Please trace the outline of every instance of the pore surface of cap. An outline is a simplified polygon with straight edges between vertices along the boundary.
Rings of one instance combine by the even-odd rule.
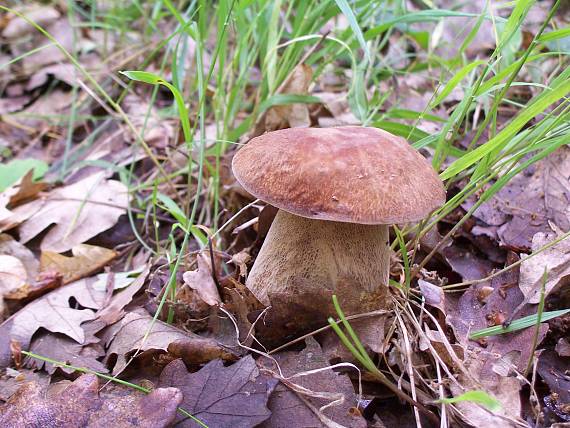
[[[441,180],[428,161],[403,139],[380,129],[354,126],[329,128],[292,128],[268,133],[252,139],[234,156],[232,166],[235,177],[247,191],[258,198],[286,211],[304,217],[325,220],[369,224],[388,224],[418,221],[445,202],[445,192]]]

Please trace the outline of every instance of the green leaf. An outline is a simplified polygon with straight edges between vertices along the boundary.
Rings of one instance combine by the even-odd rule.
[[[486,143],[473,150],[454,162],[441,174],[441,179],[446,180],[453,177],[479,161],[489,154],[502,147],[521,130],[526,123],[546,110],[551,105],[567,95],[570,91],[570,80],[562,80],[559,85],[554,86],[552,89],[545,91],[528,104],[510,123],[493,138]]]
[[[168,196],[161,193],[157,193],[157,198],[161,203],[161,207],[171,214],[182,226],[184,228],[186,228],[188,220],[187,217],[181,208]]]
[[[0,193],[16,182],[33,169],[33,179],[36,180],[41,179],[48,169],[48,164],[40,160],[31,158],[29,159],[15,159],[6,164],[0,165]]]
[[[371,61],[371,56],[363,34],[359,26],[356,18],[351,8],[346,0],[335,0],[337,5],[347,19],[352,30],[365,54],[368,61]]]
[[[439,105],[468,74],[475,68],[480,65],[485,64],[485,61],[480,60],[470,63],[457,72],[448,82],[438,94],[436,98],[431,102],[430,108],[432,109]]]
[[[538,41],[543,42],[551,41],[561,39],[568,37],[570,37],[570,27],[566,28],[564,28],[542,34],[538,39]]]
[[[485,337],[508,333],[524,329],[536,325],[538,320],[538,313],[533,315],[527,316],[513,321],[507,328],[501,325],[490,327],[476,331],[470,334],[469,339],[474,340]],[[570,312],[570,309],[560,310],[547,312],[543,312],[541,318],[541,323],[563,315]]]
[[[480,404],[484,406],[491,411],[495,412],[501,409],[502,407],[501,403],[495,398],[491,396],[484,391],[480,390],[471,390],[473,391],[468,391],[458,396],[449,398],[441,399],[435,401],[439,403],[450,404],[467,401],[474,402]]]
[[[384,130],[407,139],[412,142],[416,142],[428,136],[429,134],[413,126],[396,122],[386,121],[377,121],[370,124],[373,126]]]

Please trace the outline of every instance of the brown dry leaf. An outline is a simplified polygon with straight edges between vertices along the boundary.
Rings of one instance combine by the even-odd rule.
[[[482,221],[486,227],[479,228],[481,232],[488,228],[489,234],[498,236],[501,244],[510,248],[529,252],[532,246],[532,240],[537,232],[550,233],[552,229],[551,224],[565,232],[570,230],[570,205],[568,201],[570,193],[570,147],[562,146],[544,159],[531,166],[521,173],[517,175],[492,198],[483,204],[474,212],[473,216]],[[462,205],[465,209],[469,209],[475,201],[471,200]]]
[[[321,411],[326,417],[343,426],[354,428],[363,428],[367,426],[366,421],[350,410],[357,405],[357,398],[352,384],[348,376],[329,370],[321,371],[305,376],[289,378],[299,373],[329,366],[328,359],[317,342],[312,338],[307,338],[305,349],[299,353],[287,351],[273,355],[281,368],[283,375],[293,383],[313,391],[333,396],[337,399],[342,398],[342,401]],[[318,427],[323,426],[322,422],[317,416],[303,401],[298,395],[283,384],[279,384],[271,395],[269,401],[268,406],[272,413],[270,419],[261,426],[266,428],[278,426],[282,427],[295,426]],[[322,398],[306,396],[304,398],[317,409],[333,401]],[[261,367],[265,366],[273,372],[277,371],[273,361],[263,357],[260,361]]]
[[[251,256],[248,251],[244,249],[238,253],[233,255],[230,262],[234,264],[239,270],[239,277],[246,277],[248,271],[247,267],[247,263],[251,261]]]
[[[492,279],[490,283],[472,286],[458,300],[450,295],[446,298],[447,323],[453,328],[455,336],[463,347],[466,355],[465,364],[470,376],[462,375],[458,378],[465,389],[452,385],[452,394],[457,395],[472,389],[482,389],[498,399],[504,405],[498,414],[493,414],[480,406],[470,402],[457,403],[458,407],[472,424],[479,426],[513,426],[514,421],[520,422],[521,405],[519,392],[522,386],[518,379],[512,376],[513,372],[524,372],[533,350],[533,337],[536,329],[530,328],[510,333],[487,337],[477,342],[468,339],[470,332],[503,323],[523,301],[524,296],[517,286],[519,277],[518,267],[516,267]],[[535,313],[537,308],[527,305],[515,316],[518,318]],[[549,325],[543,324],[540,328],[538,339],[539,345],[545,336]],[[485,299],[481,299],[480,290],[485,287]],[[518,258],[511,254],[509,262],[514,263]],[[488,287],[492,288],[491,293],[487,292]]]
[[[149,106],[148,102],[135,95],[128,95],[123,102],[125,110],[136,129],[145,129],[143,137],[146,142],[151,146],[163,149],[167,147],[171,142],[174,135],[174,129],[172,124],[160,116],[156,108]],[[134,141],[134,135],[130,138]]]
[[[19,8],[19,12],[23,14],[29,19],[36,22],[40,26],[45,27],[56,21],[60,17],[60,13],[54,8],[50,6],[43,6],[35,4],[23,8]],[[33,26],[32,26],[22,18],[11,14],[8,17],[8,22],[2,32],[2,36],[9,39],[17,38],[36,31]]]
[[[5,230],[18,224],[20,221],[13,219],[14,214],[10,209],[25,201],[33,199],[46,187],[46,183],[36,182],[33,181],[33,172],[31,169],[27,174],[0,194],[0,229]],[[10,225],[10,220],[14,223],[11,227]]]
[[[128,286],[115,294],[109,303],[97,313],[97,319],[102,321],[107,325],[113,324],[124,316],[124,307],[131,302],[132,299],[135,295],[144,285],[150,271],[150,267],[148,264],[135,280]]]
[[[307,104],[297,103],[293,104],[270,107],[265,114],[261,116],[256,125],[254,135],[260,135],[266,131],[272,131],[285,128],[294,127],[309,127],[311,123],[309,112]],[[292,72],[288,79],[277,93],[284,94],[307,95],[310,84],[312,80],[313,72],[311,67],[305,64],[299,64]]]
[[[197,257],[198,268],[194,271],[188,271],[183,274],[183,279],[185,284],[197,292],[199,297],[206,303],[211,306],[215,306],[221,304],[221,298],[220,296],[212,275],[212,269],[210,264],[209,253],[205,252],[201,252]]]
[[[95,318],[95,311],[101,307],[105,298],[105,293],[93,289],[92,285],[93,279],[85,279],[66,286],[30,303],[3,323],[0,327],[0,367],[5,367],[10,364],[11,354],[9,341],[14,340],[19,342],[23,350],[27,350],[33,335],[40,328],[44,328],[52,332],[65,334],[80,344],[84,343],[86,336],[81,324]],[[75,301],[79,304],[83,309],[75,309]]]
[[[58,80],[64,82],[70,86],[76,86],[77,84],[76,75],[77,71],[75,66],[73,64],[65,63],[59,63],[44,67],[37,72],[31,77],[26,86],[26,91],[31,91],[47,83],[50,75]]]
[[[112,180],[106,180],[102,174],[94,174],[74,184],[54,190],[43,199],[19,206],[13,210],[15,216],[21,221],[23,216],[28,218],[19,226],[20,242],[26,243],[49,227],[52,226],[42,239],[41,247],[42,251],[65,252],[115,225],[121,215],[125,213],[128,202],[128,190],[125,185],[118,181]],[[12,222],[9,217],[8,223]]]
[[[66,91],[56,88],[47,95],[41,97],[12,117],[18,124],[33,131],[37,129],[41,129],[48,126],[57,126],[60,120],[59,116],[68,114],[68,110],[73,102],[73,93],[70,91]]]
[[[558,340],[555,349],[559,356],[564,357],[570,357],[570,338],[565,338],[563,337]]]
[[[62,275],[64,285],[88,276],[98,271],[116,257],[117,253],[112,250],[100,247],[84,244],[79,244],[71,249],[73,256],[69,257],[50,251],[43,251],[40,260],[40,269],[42,273],[52,272],[56,272]]]
[[[26,383],[33,381],[41,385],[43,388],[48,386],[50,382],[50,376],[45,373],[22,368],[16,370],[12,368],[7,368],[0,376],[0,402],[7,402],[18,390],[21,387]]]
[[[27,279],[27,272],[25,267],[19,259],[13,256],[7,255],[0,255],[0,317],[4,310],[4,306],[3,297],[15,291],[26,283]]]
[[[213,360],[196,373],[189,373],[181,360],[175,360],[165,367],[160,377],[159,387],[175,387],[182,391],[184,398],[181,406],[186,410],[210,427],[228,427],[245,428],[257,426],[268,418],[271,413],[267,407],[267,403],[272,387],[272,382],[268,382],[261,376],[254,360],[251,356],[247,356],[230,366],[226,368],[221,360]],[[184,420],[179,416],[177,426],[186,427],[196,427],[195,423],[188,419]]]
[[[0,411],[0,426],[27,427],[35,426],[54,427],[88,427],[92,428],[125,427],[144,427],[153,428],[170,426],[175,418],[177,407],[182,400],[182,394],[176,388],[159,388],[146,395],[134,390],[123,390],[123,394],[104,398],[99,396],[99,382],[94,374],[84,374],[61,391],[45,397],[41,386],[33,382],[25,383]]]
[[[84,344],[79,344],[65,335],[43,331],[39,334],[34,335],[29,351],[37,355],[77,367],[86,368],[101,373],[109,372],[105,365],[97,360],[105,355],[103,347],[98,342],[100,341],[90,332],[86,331],[86,339]],[[24,361],[25,366],[36,369],[44,369],[51,375],[58,369],[57,365],[32,358],[26,357]],[[66,373],[73,373],[75,369],[68,369],[64,367],[58,368]]]
[[[550,389],[550,394],[543,398],[544,404],[545,422],[544,426],[548,426],[559,419],[566,422],[570,422],[570,378],[568,375],[568,370],[570,366],[570,358],[565,358],[558,355],[552,350],[545,350],[540,355],[537,367],[537,372]]]
[[[196,354],[196,364],[208,361],[209,356],[216,358],[227,351],[213,340],[205,339],[195,334],[185,332],[171,325],[158,321],[154,324],[150,333],[144,342],[145,335],[151,325],[152,319],[147,313],[130,312],[118,323],[109,328],[104,335],[105,344],[108,348],[106,360],[112,355],[117,355],[117,360],[113,370],[113,374],[119,373],[126,367],[128,356],[139,348],[147,353],[166,353],[171,345],[174,346],[174,353],[184,354],[185,350],[180,348],[191,349],[193,345],[186,342],[196,341],[196,346],[205,346],[200,355]],[[145,356],[145,352],[141,352],[141,357]],[[177,346],[172,344],[176,342]]]
[[[519,286],[521,290],[530,303],[536,304],[540,301],[540,297],[544,273],[546,268],[547,274],[547,278],[545,286],[545,296],[555,289],[558,285],[566,283],[570,276],[570,238],[567,238],[545,250],[531,257],[524,259],[521,265]],[[549,234],[540,232],[535,234],[532,240],[532,251],[534,252],[547,244],[557,238],[557,234]]]

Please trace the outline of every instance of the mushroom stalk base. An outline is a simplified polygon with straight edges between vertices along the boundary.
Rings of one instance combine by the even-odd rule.
[[[367,225],[308,219],[279,210],[246,282],[247,286],[262,304],[267,306],[271,304],[277,313],[279,306],[286,305],[289,315],[294,311],[301,319],[289,319],[290,323],[307,322],[313,326],[325,323],[328,316],[335,316],[331,296],[335,293],[345,314],[362,313],[387,307],[388,282],[390,259],[387,225]]]

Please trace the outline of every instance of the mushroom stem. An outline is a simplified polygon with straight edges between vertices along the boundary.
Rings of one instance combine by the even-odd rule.
[[[310,219],[298,216],[279,210],[250,273],[246,284],[262,304],[269,305],[275,296],[279,295],[281,302],[288,301],[297,305],[302,309],[312,312],[314,322],[325,322],[327,317],[334,314],[331,297],[334,293],[347,314],[359,313],[388,307],[387,301],[390,254],[388,243],[388,225],[368,225]]]

